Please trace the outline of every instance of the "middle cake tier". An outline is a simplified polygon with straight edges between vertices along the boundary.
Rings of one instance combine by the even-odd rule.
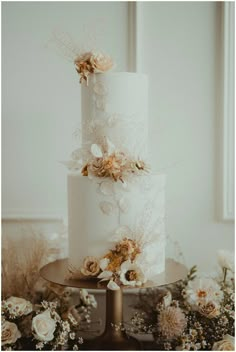
[[[165,176],[160,174],[156,175],[136,176],[128,185],[123,185],[121,181],[116,182],[97,178],[92,180],[76,173],[70,173],[68,176],[68,213],[69,247],[69,264],[78,269],[82,267],[84,258],[91,256],[98,258],[102,258],[106,252],[112,248],[116,242],[124,238],[129,238],[142,242],[142,261],[149,264],[150,270],[150,277],[164,271],[165,261]]]

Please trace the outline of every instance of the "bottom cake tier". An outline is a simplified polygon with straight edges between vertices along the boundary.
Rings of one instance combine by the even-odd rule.
[[[125,183],[95,178],[93,179],[71,172],[68,176],[68,222],[69,244],[69,265],[74,270],[81,271],[82,276],[97,276],[100,270],[116,270],[115,265],[119,266],[120,257],[127,259],[132,262],[135,260],[145,273],[148,280],[165,270],[165,175],[151,175],[134,177],[131,182]],[[96,266],[91,258],[97,258],[101,269]]]

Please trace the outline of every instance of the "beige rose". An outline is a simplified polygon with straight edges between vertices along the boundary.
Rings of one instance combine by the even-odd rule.
[[[46,311],[42,313],[35,316],[32,321],[32,327],[33,333],[36,339],[40,341],[45,341],[47,342],[53,340],[54,336],[54,332],[56,328],[56,322],[51,317],[50,311],[46,309]]]
[[[235,347],[234,337],[227,334],[227,335],[224,336],[223,339],[215,343],[214,344],[212,350],[215,351],[233,351],[235,350],[234,345]]]
[[[218,305],[213,302],[209,302],[205,304],[201,304],[199,307],[199,313],[206,317],[210,319],[217,317],[220,313],[220,309]]]
[[[100,271],[100,264],[98,259],[92,256],[89,256],[84,259],[83,266],[81,269],[81,273],[85,276],[97,276]]]
[[[93,68],[95,73],[103,72],[107,71],[111,69],[113,65],[113,61],[112,60],[109,56],[99,53],[97,54],[95,54],[91,55],[90,60],[90,62]]]
[[[32,304],[28,301],[22,298],[12,296],[6,300],[5,303],[9,311],[9,313],[14,315],[15,316],[19,316],[26,315],[32,312]]]
[[[4,321],[2,325],[2,330],[1,337],[2,343],[1,341],[2,346],[8,344],[12,344],[16,342],[19,337],[20,339],[21,335],[21,334],[16,324],[8,321]]]

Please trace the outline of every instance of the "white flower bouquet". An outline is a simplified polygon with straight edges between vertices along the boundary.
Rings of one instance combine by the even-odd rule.
[[[196,266],[191,269],[186,279],[176,284],[160,289],[149,289],[144,291],[140,291],[139,301],[135,308],[138,309],[133,316],[131,320],[127,325],[127,331],[133,333],[141,333],[152,334],[156,343],[155,350],[213,350],[218,351],[235,350],[234,343],[234,320],[235,316],[234,299],[234,284],[232,255],[224,251],[220,251],[218,261],[222,270],[220,275],[214,278],[208,277],[197,277],[197,270]]]
[[[34,304],[22,298],[12,296],[2,301],[2,350],[79,350],[79,345],[83,343],[83,339],[81,336],[81,331],[88,329],[91,319],[91,309],[97,306],[94,296],[89,294],[86,290],[79,290],[80,303],[76,305],[71,305],[70,300],[69,289],[63,289],[59,286],[53,285],[49,285],[47,293],[50,293],[51,301],[44,300],[39,304]]]
[[[51,252],[47,242],[42,238],[35,235],[30,240],[31,250],[29,254],[24,256],[24,263],[16,246],[9,240],[4,245],[2,260],[2,325],[1,344],[2,350],[78,350],[83,341],[82,337],[87,331],[91,331],[91,318],[92,310],[97,307],[97,303],[93,295],[89,294],[86,290],[73,289],[54,284],[48,283],[40,279],[39,272],[40,267],[50,258]]]

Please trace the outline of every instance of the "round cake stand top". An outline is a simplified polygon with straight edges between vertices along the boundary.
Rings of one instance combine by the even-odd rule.
[[[40,275],[46,280],[53,283],[69,287],[82,288],[87,289],[106,290],[106,283],[99,284],[97,279],[87,279],[80,280],[68,279],[68,259],[60,259],[62,260],[57,260],[46,265],[40,269]],[[131,288],[131,287],[122,286],[122,289],[126,291],[135,289],[157,287],[175,283],[185,278],[188,272],[186,267],[182,264],[173,260],[168,258],[165,264],[165,272],[157,275],[153,281],[149,281],[140,287]]]

